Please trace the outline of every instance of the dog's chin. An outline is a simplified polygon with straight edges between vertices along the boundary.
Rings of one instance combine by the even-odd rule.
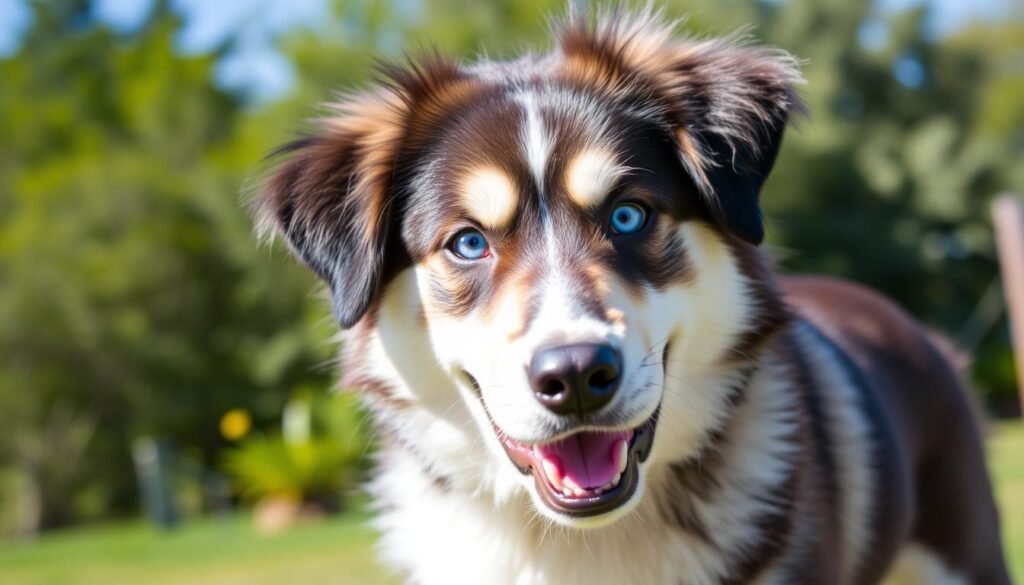
[[[561,435],[557,440],[530,444],[510,438],[495,424],[494,429],[509,459],[527,481],[527,487],[539,512],[559,524],[580,528],[600,527],[611,523],[627,514],[640,501],[644,486],[644,465],[650,455],[660,407],[643,423],[628,430],[604,430],[588,428]]]

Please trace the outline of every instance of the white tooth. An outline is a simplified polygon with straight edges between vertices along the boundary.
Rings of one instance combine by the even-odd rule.
[[[546,459],[542,459],[542,467],[547,478],[550,484],[558,490],[563,490],[563,484],[557,467],[553,463]]]
[[[618,444],[619,446],[619,474],[623,473],[626,469],[627,464],[628,460],[628,448],[626,440],[620,440]]]
[[[583,489],[577,488],[573,490],[574,495],[578,497],[583,497],[586,493]]]
[[[563,487],[562,490],[563,495],[570,497],[574,494],[573,493],[571,489],[567,487]]]
[[[612,487],[618,484],[621,478],[621,473],[617,473],[612,479],[610,483],[611,483]]]
[[[581,488],[571,477],[567,476],[562,479],[562,484],[572,490],[577,490]]]
[[[602,486],[603,487],[599,487],[594,490],[596,495],[601,495],[605,490],[606,489]]]

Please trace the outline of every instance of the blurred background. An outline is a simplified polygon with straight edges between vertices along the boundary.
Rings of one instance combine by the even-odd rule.
[[[372,560],[371,513],[357,488],[372,461],[372,438],[351,395],[330,393],[336,378],[334,324],[311,276],[281,249],[258,246],[241,200],[264,171],[263,155],[304,128],[335,90],[366,86],[376,57],[395,58],[431,45],[461,55],[507,56],[528,46],[546,47],[545,18],[563,12],[565,0],[94,0],[0,0],[0,583],[377,583],[387,578]],[[806,59],[804,95],[813,115],[788,137],[763,197],[772,244],[785,270],[822,272],[866,282],[890,295],[973,356],[970,374],[981,410],[991,418],[990,445],[1011,557],[1018,578],[1024,579],[1024,439],[1010,338],[989,205],[999,192],[1024,193],[1024,4],[1017,0],[666,0],[657,2],[672,16],[689,15],[683,29],[698,34],[723,34],[751,24],[751,35]]]

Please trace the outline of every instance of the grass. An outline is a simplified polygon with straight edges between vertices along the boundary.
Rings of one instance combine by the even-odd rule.
[[[373,531],[367,526],[368,514],[355,512],[322,522],[303,525],[280,536],[262,537],[254,533],[246,516],[194,521],[170,534],[159,533],[139,522],[118,525],[70,530],[48,535],[35,543],[0,543],[0,585],[124,585],[140,583],[159,585],[186,583],[193,585],[267,585],[283,583],[333,584],[388,583],[388,575],[373,561]],[[999,426],[990,441],[990,458],[1002,511],[1006,548],[1013,574],[1024,583],[1024,423],[1010,423]]]
[[[74,529],[46,536],[38,542],[0,545],[0,585],[163,585],[187,583],[191,585],[276,585],[287,583],[340,585],[389,582],[388,576],[373,560],[373,532],[367,525],[368,515],[359,511],[321,522],[301,525],[283,534],[269,537],[257,535],[252,529],[249,517],[242,515],[193,521],[176,531],[161,533],[140,522],[93,528]]]
[[[1015,582],[1024,583],[1024,423],[1017,421],[1000,425],[989,441],[989,458],[1002,516],[1005,552]]]

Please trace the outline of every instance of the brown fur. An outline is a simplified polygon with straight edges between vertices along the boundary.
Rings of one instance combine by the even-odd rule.
[[[882,482],[890,496],[879,501],[881,507],[875,518],[876,542],[873,559],[865,563],[864,583],[876,582],[901,542],[917,541],[937,552],[957,572],[968,576],[971,583],[1008,583],[999,537],[999,521],[985,467],[979,429],[965,391],[952,365],[931,342],[928,332],[890,302],[860,286],[822,278],[794,277],[782,280],[790,303],[838,346],[865,375],[868,389],[897,435],[883,438],[890,457],[883,459]]]

